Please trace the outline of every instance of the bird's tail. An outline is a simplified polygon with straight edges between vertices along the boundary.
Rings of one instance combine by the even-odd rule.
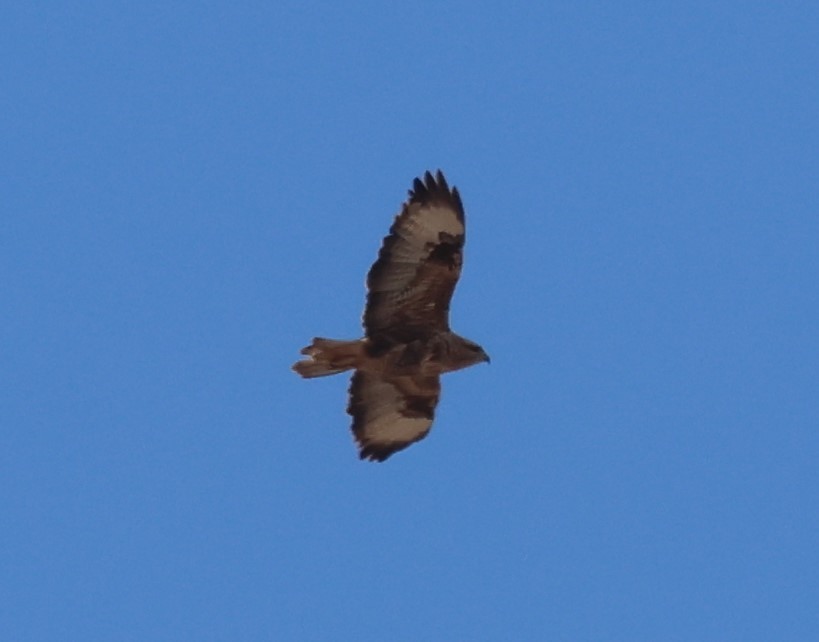
[[[300,351],[309,357],[295,363],[292,368],[304,378],[311,378],[331,375],[355,368],[361,361],[363,357],[363,341],[359,340],[348,341],[342,340],[335,340],[316,337],[311,344]]]

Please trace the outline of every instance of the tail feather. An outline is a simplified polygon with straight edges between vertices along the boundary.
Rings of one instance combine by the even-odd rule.
[[[355,368],[362,355],[362,342],[358,340],[350,341],[328,339],[316,337],[311,344],[301,350],[301,354],[308,355],[307,359],[296,362],[292,367],[298,374],[305,378],[311,378],[331,375]]]

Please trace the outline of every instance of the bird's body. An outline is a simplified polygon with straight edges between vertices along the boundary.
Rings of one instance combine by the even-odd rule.
[[[360,449],[360,457],[380,461],[426,436],[430,429],[440,394],[440,375],[490,359],[479,345],[451,332],[448,321],[449,304],[461,270],[465,235],[465,217],[460,197],[456,188],[450,190],[440,170],[434,178],[428,171],[423,180],[415,179],[409,198],[398,215],[367,277],[368,295],[364,315],[365,338],[348,341],[317,338],[301,352],[309,357],[294,364],[293,369],[306,379],[355,369],[351,384],[348,412],[353,418],[353,432]]]

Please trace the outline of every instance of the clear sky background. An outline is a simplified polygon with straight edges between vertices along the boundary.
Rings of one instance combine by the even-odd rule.
[[[806,2],[579,3],[575,2],[12,3],[2,10],[0,96],[0,639],[6,640],[819,640],[819,183],[819,4]],[[289,368],[312,335],[355,338],[360,332],[364,276],[415,175],[440,167],[463,194],[469,224],[465,270],[453,304],[453,328],[484,345],[493,362],[448,376],[431,436],[381,465],[358,461],[345,412],[347,376],[302,381]]]

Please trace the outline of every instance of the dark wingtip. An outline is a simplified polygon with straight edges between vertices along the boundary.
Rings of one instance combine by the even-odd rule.
[[[422,198],[428,192],[426,187],[420,178],[415,178],[413,181],[413,188],[409,190],[410,201],[417,198]]]
[[[436,180],[442,189],[449,191],[449,187],[442,171],[439,168],[436,173]]]
[[[373,462],[382,463],[392,455],[394,451],[387,451],[375,448],[371,446],[362,446],[359,455],[359,459]]]
[[[464,212],[462,201],[459,193],[456,187],[450,188],[442,171],[438,168],[434,176],[428,169],[422,177],[414,178],[413,187],[409,192],[409,203],[415,203],[424,204],[432,202],[448,203],[454,207],[462,219]]]

